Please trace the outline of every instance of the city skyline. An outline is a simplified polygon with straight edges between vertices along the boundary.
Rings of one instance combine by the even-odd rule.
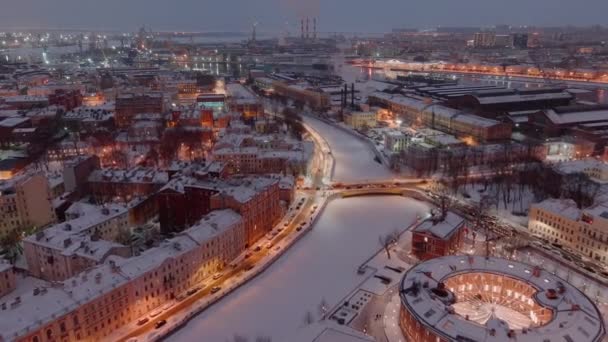
[[[318,17],[320,32],[386,32],[394,28],[428,28],[442,26],[471,26],[486,27],[498,24],[548,26],[586,26],[604,23],[603,13],[608,12],[608,3],[600,0],[587,0],[584,6],[574,2],[539,0],[533,3],[517,0],[506,2],[471,0],[462,1],[457,4],[446,0],[437,0],[433,2],[405,3],[395,0],[382,0],[379,9],[370,10],[369,3],[360,0],[325,2],[316,1],[303,3],[293,0],[261,0],[254,2],[233,0],[217,4],[207,1],[198,2],[183,0],[177,3],[154,0],[149,1],[135,0],[128,3],[112,0],[93,6],[84,2],[69,0],[46,2],[39,0],[29,0],[12,4],[0,14],[0,28],[5,30],[31,28],[84,29],[131,31],[143,25],[159,30],[210,31],[248,31],[252,23],[257,22],[259,32],[282,32],[287,30],[296,35],[300,17]]]

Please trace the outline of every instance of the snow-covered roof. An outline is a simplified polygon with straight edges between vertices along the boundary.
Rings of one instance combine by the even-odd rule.
[[[112,182],[135,183],[148,183],[163,184],[168,182],[168,173],[150,168],[137,167],[129,170],[120,169],[116,170],[110,169],[96,170],[92,172],[88,179],[91,182]]]
[[[594,303],[577,288],[549,272],[521,263],[493,257],[486,258],[482,256],[447,256],[429,260],[419,264],[409,270],[402,280],[400,294],[402,305],[408,311],[424,326],[442,339],[453,341],[510,341],[514,339],[507,336],[508,327],[499,328],[492,319],[486,326],[467,320],[451,310],[449,302],[441,300],[432,290],[437,288],[438,284],[453,276],[465,273],[486,273],[503,275],[530,285],[537,290],[532,299],[542,306],[554,312],[552,319],[544,325],[529,328],[526,332],[514,331],[516,340],[520,342],[555,341],[601,341],[605,333],[603,318]],[[549,299],[546,293],[551,290],[555,290],[556,299]],[[493,336],[489,333],[492,328],[496,330]],[[564,292],[556,290],[563,285]]]
[[[535,208],[549,212],[553,214],[561,216],[575,221],[579,219],[580,215],[580,211],[577,207],[575,202],[570,199],[555,199],[551,198],[543,201],[539,203],[532,204],[531,209]]]
[[[102,207],[80,202],[76,202],[66,210],[67,221],[53,225],[35,234],[29,236],[24,239],[25,242],[60,251],[64,256],[77,254],[89,259],[100,261],[104,258],[109,251],[122,245],[108,241],[100,240],[94,241],[91,237],[93,228],[111,220],[115,219],[122,215],[126,218],[127,210],[124,206],[113,204]]]
[[[438,221],[428,220],[423,222],[413,229],[414,232],[426,232],[430,233],[439,238],[444,239],[449,237],[460,229],[464,224],[464,219],[460,216],[450,211],[448,211],[444,220],[442,221]]]
[[[110,256],[106,262],[65,281],[54,285],[31,278],[27,284],[19,284],[16,290],[1,299],[0,302],[7,303],[7,309],[0,320],[0,339],[4,341],[11,341],[55,319],[72,311],[84,303],[89,302],[143,275],[147,272],[161,266],[166,260],[188,252],[204,244],[204,237],[211,238],[231,227],[240,220],[240,216],[231,210],[212,211],[207,220],[203,219],[199,224],[190,229],[189,233],[183,232],[170,240],[166,240],[158,247],[150,249],[138,256],[127,258],[116,256]],[[211,230],[218,232],[208,234],[203,232],[199,233],[195,230]],[[34,293],[34,288],[45,288],[44,293]],[[20,304],[13,306],[9,304],[20,298]],[[195,234],[202,239],[197,241],[190,236]]]
[[[583,111],[557,111],[554,109],[549,109],[544,111],[547,118],[551,120],[551,122],[558,125],[563,124],[571,124],[591,122],[599,121],[608,120],[608,109],[595,110]]]

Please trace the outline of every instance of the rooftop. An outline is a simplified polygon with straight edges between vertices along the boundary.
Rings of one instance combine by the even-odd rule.
[[[439,238],[444,239],[448,238],[464,225],[464,219],[460,216],[450,211],[448,211],[444,220],[442,221],[434,221],[430,219],[423,222],[414,228],[413,232],[428,232]]]
[[[204,219],[197,225],[190,229],[189,233],[182,233],[171,239],[165,241],[158,247],[150,249],[138,256],[129,258],[114,256],[109,257],[106,263],[95,267],[61,283],[53,284],[29,277],[19,285],[15,291],[2,298],[1,303],[7,303],[7,310],[1,314],[4,318],[0,320],[0,339],[10,341],[36,328],[57,317],[67,314],[84,303],[89,302],[143,275],[147,272],[160,266],[167,260],[187,252],[198,246],[202,246],[205,237],[211,238],[224,231],[240,219],[240,216],[231,210],[212,211],[208,219]],[[197,230],[212,230],[218,233],[204,233]],[[199,237],[198,241],[193,239],[190,234]]]

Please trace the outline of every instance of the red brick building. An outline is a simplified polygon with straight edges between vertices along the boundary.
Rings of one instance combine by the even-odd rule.
[[[180,231],[196,222],[212,210],[231,209],[239,213],[243,218],[247,244],[252,245],[269,231],[280,220],[283,210],[281,206],[279,180],[275,177],[259,176],[261,177],[244,177],[233,179],[227,181],[215,180],[200,181],[189,177],[183,177],[175,179],[156,194],[159,210],[159,219],[162,232]]]
[[[412,238],[412,251],[415,256],[422,260],[426,260],[434,258],[453,254],[461,248],[464,239],[465,229],[465,220],[458,215],[452,212],[448,212],[445,219],[441,220],[433,218],[423,222],[414,228]]]
[[[146,197],[156,192],[168,182],[168,173],[140,167],[139,167],[134,169],[124,170],[115,170],[109,169],[97,170],[91,173],[88,179],[88,188],[90,193],[97,201],[101,203],[117,199],[124,201],[130,201],[137,197]]]
[[[53,93],[48,96],[48,101],[50,105],[54,105],[63,106],[66,111],[70,111],[77,107],[81,106],[83,98],[79,90],[66,90],[58,89]]]
[[[161,94],[122,94],[117,96],[115,105],[116,107],[115,119],[116,125],[120,128],[126,128],[130,125],[134,116],[143,113],[163,113],[163,98]]]

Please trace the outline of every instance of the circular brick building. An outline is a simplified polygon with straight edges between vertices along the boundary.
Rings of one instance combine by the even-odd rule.
[[[400,284],[401,309],[400,316],[400,326],[408,341],[425,342],[456,341],[528,341],[532,342],[555,341],[574,342],[601,341],[605,333],[603,318],[594,303],[582,292],[562,279],[537,267],[494,257],[487,258],[480,256],[447,256],[429,260],[415,266],[406,273]]]

